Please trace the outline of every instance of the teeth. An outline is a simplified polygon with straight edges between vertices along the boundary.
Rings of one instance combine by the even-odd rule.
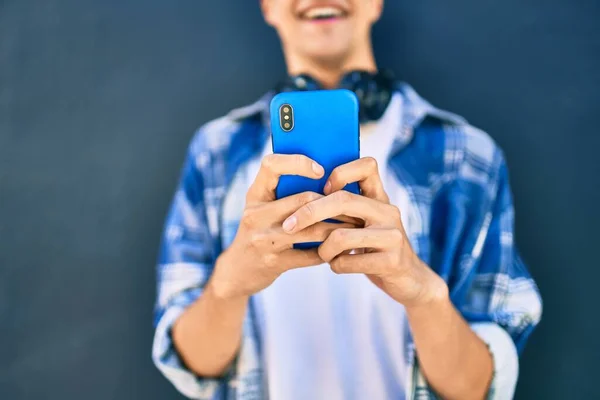
[[[333,7],[316,7],[309,10],[305,13],[305,17],[309,19],[325,18],[329,18],[338,17],[342,16],[342,12],[340,9]]]

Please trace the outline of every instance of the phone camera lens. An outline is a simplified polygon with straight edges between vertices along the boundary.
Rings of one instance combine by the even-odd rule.
[[[280,107],[279,111],[280,115],[280,125],[282,129],[286,132],[290,132],[294,127],[294,121],[293,110],[292,106],[288,104],[285,104]]]

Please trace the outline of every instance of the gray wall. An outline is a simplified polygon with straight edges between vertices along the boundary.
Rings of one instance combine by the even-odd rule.
[[[272,85],[284,68],[275,34],[262,24],[256,1],[0,0],[0,399],[175,399],[180,398],[150,363],[151,313],[155,287],[154,264],[160,232],[188,140],[197,126],[235,106],[248,103]],[[600,77],[600,3],[594,0],[496,1],[457,0],[452,2],[387,0],[385,16],[374,32],[379,63],[393,68],[434,103],[457,112],[491,133],[507,152],[517,209],[517,239],[546,300],[544,318],[524,354],[517,398],[574,399],[598,394],[597,383],[590,379],[600,359],[597,284],[600,278],[596,229],[600,224],[600,167],[598,122]]]

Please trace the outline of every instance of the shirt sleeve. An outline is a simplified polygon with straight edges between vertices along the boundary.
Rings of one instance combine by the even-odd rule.
[[[475,204],[471,205],[476,211],[465,214],[464,230],[456,247],[458,251],[455,257],[458,269],[450,288],[452,300],[462,314],[471,324],[483,322],[493,322],[510,335],[518,353],[522,351],[530,334],[541,319],[542,307],[541,297],[538,288],[522,260],[514,241],[514,208],[508,180],[508,172],[501,150],[496,150],[494,160],[491,167],[491,178],[480,194],[481,206],[478,212]]]
[[[479,154],[466,152],[455,178],[448,186],[432,218],[434,222],[433,234],[434,248],[441,249],[438,253],[433,255],[434,262],[431,266],[447,281],[453,303],[475,332],[488,346],[494,360],[494,376],[487,399],[504,399],[512,397],[518,376],[518,354],[522,351],[529,336],[541,318],[542,304],[538,289],[522,260],[514,243],[514,212],[506,165],[501,151],[494,146],[489,157],[483,157]],[[415,360],[408,387],[420,398],[429,399],[437,398],[422,375]]]
[[[529,336],[541,319],[542,303],[538,289],[521,258],[514,241],[514,210],[507,169],[502,153],[498,149],[497,154],[498,166],[495,190],[490,191],[495,194],[488,202],[491,208],[482,214],[482,223],[470,254],[474,256],[472,279],[467,275],[470,286],[456,289],[455,295],[459,309],[470,323],[473,330],[488,346],[494,361],[494,375],[488,395],[488,399],[507,399],[513,397],[519,370],[518,354],[524,347]]]
[[[184,165],[180,181],[167,218],[162,239],[157,272],[157,296],[154,320],[155,332],[152,351],[152,359],[156,366],[182,394],[193,399],[211,399],[224,397],[222,393],[226,390],[228,377],[220,379],[209,379],[198,377],[187,368],[174,347],[171,335],[171,330],[174,323],[185,310],[190,305],[199,297],[213,267],[218,244],[211,234],[206,215],[204,193],[204,185],[201,173],[196,166],[196,158],[190,151]]]
[[[517,350],[512,339],[505,330],[495,323],[487,322],[470,324],[471,328],[481,339],[487,345],[493,360],[493,378],[487,396],[487,400],[502,400],[514,398],[513,397],[518,377],[519,367]],[[429,385],[421,371],[417,361],[415,358],[413,367],[410,371],[408,379],[409,383],[407,389],[408,394],[407,398],[411,398],[423,400],[436,400],[440,398]]]
[[[493,359],[494,370],[494,374],[488,395],[488,399],[512,399],[518,378],[519,367],[517,350],[511,338],[505,330],[496,324],[487,322],[471,324],[473,330],[488,347]]]

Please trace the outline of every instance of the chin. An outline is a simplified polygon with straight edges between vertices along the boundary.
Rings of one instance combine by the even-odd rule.
[[[351,53],[351,47],[345,43],[331,43],[331,41],[326,41],[328,42],[314,43],[309,47],[304,49],[303,53],[309,58],[320,64],[329,64],[336,65],[343,64],[346,59],[348,58]]]

